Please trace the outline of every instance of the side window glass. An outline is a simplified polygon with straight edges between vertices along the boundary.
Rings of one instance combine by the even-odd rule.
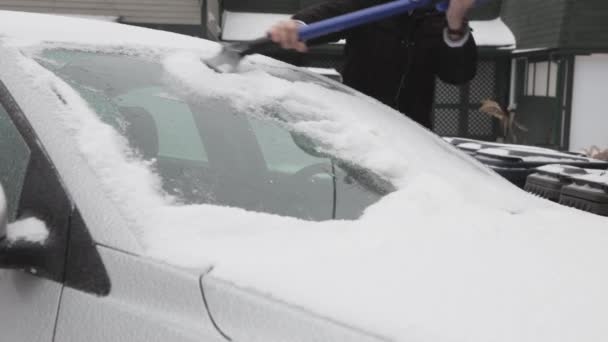
[[[0,105],[0,182],[4,188],[7,199],[8,213],[8,221],[11,222],[15,220],[26,173],[31,154],[31,152],[23,138],[11,120],[8,114],[2,105]]]

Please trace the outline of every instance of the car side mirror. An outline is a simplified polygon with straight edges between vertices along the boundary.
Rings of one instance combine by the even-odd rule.
[[[32,219],[21,220],[18,224],[20,229],[25,230],[17,234],[11,233],[8,224],[7,201],[2,187],[0,184],[0,269],[17,269],[26,270],[33,273],[38,272],[38,267],[44,254],[44,242],[48,236],[48,232],[42,223],[33,223]]]

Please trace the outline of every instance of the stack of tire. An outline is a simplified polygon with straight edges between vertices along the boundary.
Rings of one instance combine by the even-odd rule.
[[[561,204],[604,216],[608,216],[608,170],[598,170],[586,169],[565,165],[548,165],[536,169],[535,172],[528,177],[525,189],[530,192]]]
[[[519,187],[524,188],[529,175],[537,172],[537,168],[547,165],[554,164],[585,169],[608,170],[608,162],[597,160],[576,154],[561,152],[550,149],[532,146],[508,144],[503,144],[460,138],[452,138],[446,137],[445,140],[473,157]]]

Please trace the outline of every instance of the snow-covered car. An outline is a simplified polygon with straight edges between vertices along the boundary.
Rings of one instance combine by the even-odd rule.
[[[47,15],[0,12],[0,178],[5,194],[0,201],[9,225],[0,224],[0,340],[29,342],[72,341],[267,341],[402,341],[406,342],[571,341],[608,341],[608,219],[580,212],[526,194],[460,151],[393,110],[334,81],[261,56],[246,58],[237,73],[217,74],[201,61],[220,52],[219,44],[185,36],[110,23]]]

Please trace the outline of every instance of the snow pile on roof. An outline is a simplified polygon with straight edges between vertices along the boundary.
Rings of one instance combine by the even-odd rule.
[[[290,15],[284,14],[254,13],[225,11],[223,19],[223,28],[222,39],[228,41],[242,41],[255,39],[265,36],[268,29],[278,21],[290,19]],[[514,47],[516,43],[514,34],[504,23],[500,18],[487,21],[471,21],[470,24],[473,30],[473,34],[478,46],[501,47]]]
[[[273,25],[279,21],[290,19],[290,15],[284,14],[254,13],[224,11],[223,18],[222,39],[228,41],[239,41],[256,39],[265,36],[268,29]]]
[[[473,35],[478,46],[499,47],[510,47],[514,48],[516,44],[516,40],[514,34],[504,22],[499,17],[498,19],[483,21],[471,21],[470,25],[473,30]]]
[[[214,264],[212,275],[322,315],[396,341],[485,341],[605,341],[608,334],[608,291],[608,232],[605,219],[559,206],[525,194],[460,151],[389,108],[369,98],[331,90],[315,84],[284,81],[256,69],[254,63],[275,63],[258,56],[248,59],[239,74],[217,74],[201,64],[198,52],[170,53],[162,62],[176,92],[203,99],[209,96],[230,101],[237,108],[262,117],[266,108],[274,108],[294,131],[307,133],[322,142],[322,148],[370,169],[394,183],[398,189],[369,208],[359,220],[318,223],[231,208],[206,205],[178,206],[158,190],[158,179],[146,164],[130,155],[124,139],[102,122],[72,88],[25,56],[15,51],[0,63],[2,73],[23,72],[17,82],[27,82],[29,90],[16,93],[17,99],[27,99],[35,91],[37,101],[45,101],[44,115],[51,115],[66,127],[67,137],[74,141],[103,182],[107,191],[133,222],[149,256],[177,265],[194,268]],[[59,93],[68,105],[59,100],[53,90]]]
[[[36,218],[28,218],[9,224],[7,228],[6,235],[8,242],[13,243],[20,241],[22,241],[39,244],[44,244],[48,238],[49,232],[44,222]]]

